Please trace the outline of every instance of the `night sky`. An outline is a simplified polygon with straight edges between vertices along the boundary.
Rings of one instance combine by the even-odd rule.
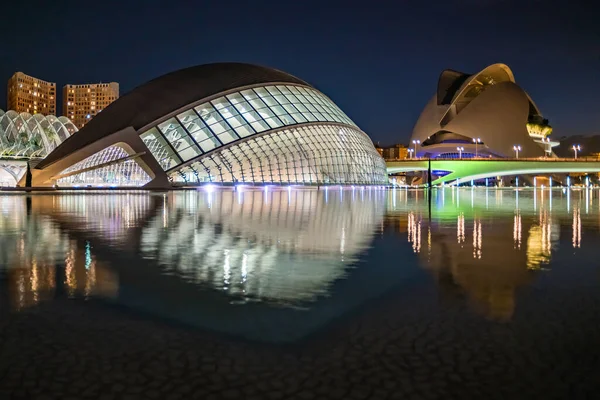
[[[422,1],[400,0],[356,2],[352,1],[187,1],[101,1],[91,2],[30,0],[3,5],[0,27],[2,42],[0,53],[1,108],[6,109],[6,81],[16,70],[56,83],[59,94],[58,111],[62,109],[60,95],[64,84],[118,81],[122,94],[159,75],[182,68],[205,63],[231,61],[255,63],[280,69],[304,79],[328,95],[364,130],[376,141],[386,144],[406,141],[421,110],[434,93],[440,72],[447,68],[473,73],[499,61],[510,66],[518,83],[528,92],[554,128],[554,138],[567,135],[600,133],[600,22],[592,1],[471,0],[451,1]]]

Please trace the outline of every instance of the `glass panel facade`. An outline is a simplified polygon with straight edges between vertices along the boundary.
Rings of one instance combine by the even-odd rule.
[[[114,145],[107,148],[81,161],[62,171],[60,175],[72,173],[75,174],[58,179],[56,183],[60,186],[85,186],[89,185],[96,186],[108,185],[121,186],[141,186],[149,182],[151,178],[139,165],[134,159],[124,160],[124,161],[102,166],[94,169],[97,166],[129,157],[129,154],[121,147]],[[75,172],[83,171],[79,173]]]
[[[202,153],[192,138],[176,118],[172,118],[167,121],[159,124],[158,128],[180,157],[184,162]]]
[[[183,161],[176,155],[174,150],[156,128],[152,128],[141,135],[140,136],[143,141],[154,157],[159,163],[164,170],[167,170],[178,165]]]
[[[272,85],[249,89],[223,96],[189,109],[141,134],[142,139],[164,170],[171,170],[181,164],[199,157],[220,147],[268,130],[310,122],[335,122],[355,126],[353,122],[323,94],[311,88],[289,85]],[[224,162],[222,174],[236,174],[226,168],[227,163],[234,165],[237,157],[241,159],[253,159],[254,166],[258,161],[256,156],[249,147],[247,153],[241,154],[226,153],[222,155],[225,161],[219,159],[214,162]],[[277,168],[296,162],[278,155],[275,143],[266,143],[269,147],[268,165]],[[186,169],[184,175],[196,174],[195,170]],[[289,178],[276,175],[277,180],[283,181]],[[269,175],[271,180],[275,179],[273,175]]]
[[[266,134],[212,153],[195,161],[186,167],[169,173],[173,182],[185,185],[191,185],[209,182],[222,183],[277,184],[300,184],[305,185],[328,184],[384,184],[388,182],[386,166],[367,136],[355,128],[324,124],[318,125],[292,127]]]

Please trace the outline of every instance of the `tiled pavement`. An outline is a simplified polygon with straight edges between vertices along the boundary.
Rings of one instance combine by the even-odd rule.
[[[0,313],[0,399],[362,399],[539,399],[593,398],[600,388],[600,337],[599,310],[589,306],[600,303],[600,295],[590,289],[577,292],[554,293],[550,299],[535,291],[523,301],[511,322],[492,322],[470,312],[459,298],[440,300],[434,290],[387,296],[334,323],[324,331],[293,345],[258,344],[143,318],[131,313],[96,303],[76,300],[55,300],[15,314]]]

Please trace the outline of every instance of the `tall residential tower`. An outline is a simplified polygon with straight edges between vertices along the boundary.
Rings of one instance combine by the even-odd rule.
[[[7,105],[9,110],[14,110],[19,113],[26,112],[31,114],[56,115],[56,84],[52,82],[48,82],[25,74],[22,72],[17,72],[8,80],[7,95]]]
[[[80,129],[98,113],[119,97],[119,84],[115,82],[109,83],[101,83],[73,85],[68,84],[63,87],[63,115],[67,117]]]

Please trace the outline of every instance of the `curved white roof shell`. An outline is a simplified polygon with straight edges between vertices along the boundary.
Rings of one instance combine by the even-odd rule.
[[[527,125],[531,122],[542,125],[546,124],[538,108],[525,91],[516,84],[514,74],[507,65],[499,63],[488,66],[477,73],[471,75],[451,70],[444,70],[439,78],[437,92],[422,112],[413,130],[411,141],[419,142],[421,146],[416,150],[419,157],[437,157],[450,158],[468,156],[514,157],[516,153],[513,149],[520,146],[520,157],[537,157],[551,154],[550,145],[530,136]],[[462,149],[460,154],[457,150],[458,146]]]

